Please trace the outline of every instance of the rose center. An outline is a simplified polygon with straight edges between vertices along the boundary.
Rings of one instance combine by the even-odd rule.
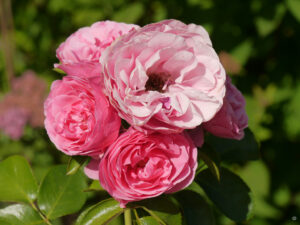
[[[161,93],[163,93],[165,91],[164,88],[165,85],[168,81],[170,77],[170,75],[166,74],[160,74],[152,73],[148,75],[148,79],[145,85],[146,91],[157,91]]]
[[[141,160],[136,164],[137,168],[144,168],[147,163],[149,159],[146,157],[146,158]]]

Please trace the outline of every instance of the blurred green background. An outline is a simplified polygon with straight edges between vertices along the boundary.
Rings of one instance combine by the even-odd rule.
[[[34,71],[38,77],[46,82],[48,88],[53,80],[60,79],[61,75],[52,70],[54,63],[58,62],[55,56],[55,51],[59,44],[80,27],[89,25],[100,20],[112,20],[143,25],[169,18],[178,19],[186,23],[195,23],[203,26],[208,30],[215,48],[227,72],[244,95],[247,101],[247,111],[249,118],[249,126],[260,143],[261,160],[231,166],[246,182],[252,189],[255,201],[252,219],[244,224],[263,225],[293,225],[300,224],[300,81],[300,0],[277,1],[273,0],[185,0],[145,0],[139,1],[121,0],[1,0],[1,41],[0,68],[0,101],[13,91],[12,81],[28,70]],[[39,180],[51,165],[67,161],[65,157],[51,144],[41,124],[28,123],[20,140],[13,140],[3,133],[0,133],[0,160],[12,154],[20,154],[29,159]],[[216,209],[217,224],[228,225],[235,223],[219,215]],[[41,113],[35,116],[42,118],[42,104],[33,107]],[[31,97],[36,94],[32,92],[26,101],[31,102]]]

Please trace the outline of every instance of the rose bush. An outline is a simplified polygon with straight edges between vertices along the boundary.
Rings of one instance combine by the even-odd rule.
[[[158,133],[147,135],[134,129],[130,128],[127,132],[123,133],[108,149],[100,162],[99,171],[99,179],[102,186],[117,200],[121,202],[121,207],[125,207],[128,202],[141,200],[147,198],[151,198],[162,194],[175,192],[184,188],[190,184],[194,178],[197,165],[197,149],[187,135],[183,134],[178,134],[162,135]]]
[[[118,136],[121,121],[116,112],[110,105],[108,100],[101,91],[100,77],[88,78],[83,78],[66,76],[61,80],[54,81],[51,87],[51,91],[44,105],[45,118],[45,127],[50,138],[57,148],[68,155],[80,155],[99,156]]]
[[[229,76],[227,76],[226,85],[226,94],[223,102],[223,106],[213,119],[203,124],[203,128],[207,131],[219,137],[236,139],[241,140],[244,136],[244,130],[248,125],[248,118],[245,109],[245,105],[246,103],[244,98],[240,91],[232,84]]]
[[[65,71],[68,75],[85,76],[93,76],[101,74],[101,66],[99,63],[99,59],[104,49],[108,47],[114,40],[130,31],[132,29],[140,27],[132,24],[119,23],[111,21],[101,21],[93,24],[89,27],[85,27],[81,28],[67,38],[67,40],[60,45],[56,51],[56,57],[60,60],[61,64],[56,64],[55,66]]]
[[[188,25],[176,20],[166,20],[158,23],[151,24],[137,30],[133,30],[105,50],[101,56],[100,60],[103,65],[104,81],[105,88],[112,104],[117,110],[120,116],[137,129],[145,129],[167,133],[180,132],[186,129],[192,129],[213,118],[222,106],[225,93],[225,87],[224,83],[226,78],[225,72],[206,32],[203,27],[193,24]]]

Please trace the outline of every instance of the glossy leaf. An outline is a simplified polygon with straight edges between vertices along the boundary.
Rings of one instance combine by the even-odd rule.
[[[65,215],[77,212],[84,204],[86,199],[86,195],[83,191],[86,187],[86,181],[84,176],[82,172],[79,172],[73,175],[66,175],[66,166],[60,165],[52,168],[46,175],[44,179],[41,184],[38,196],[38,204],[43,213],[50,219],[54,219],[59,217]]]
[[[79,217],[76,222],[76,225],[93,225],[104,224],[113,219],[122,213],[123,213],[124,209],[120,208],[119,203],[119,202],[115,200],[110,198],[102,201],[99,203],[86,209]]]
[[[148,216],[140,218],[140,224],[138,225],[160,225],[160,223],[152,217],[151,216]]]
[[[249,128],[245,129],[245,135],[243,139],[241,140],[237,140],[221,138],[211,135],[210,135],[206,137],[207,143],[209,143],[220,156],[222,160],[226,160],[232,162],[245,162],[251,160],[255,160],[259,159],[260,155],[258,144],[253,134]]]
[[[170,200],[165,196],[161,196],[161,197],[154,198],[132,203],[127,206],[132,207],[141,207],[147,212],[154,218],[158,221],[162,220],[165,224],[180,225],[182,224],[182,217],[180,211],[180,209]]]
[[[124,225],[124,217],[121,213],[120,215],[115,217],[106,224],[107,225]]]
[[[183,190],[189,190],[197,193],[201,195],[201,196],[205,195],[205,193],[198,183],[197,184],[194,180],[188,187]]]
[[[74,157],[70,157],[70,158],[67,169],[67,175],[71,175],[76,173],[81,167],[84,164],[88,161],[88,158],[83,156],[72,156]]]
[[[33,202],[36,199],[38,188],[36,181],[34,177],[31,169],[26,159],[20,156],[12,156],[0,163],[0,200],[3,201],[29,202]]]
[[[228,170],[221,167],[220,174],[220,181],[217,180],[208,169],[205,170],[198,174],[196,178],[196,182],[202,187],[207,195],[211,200],[226,216],[235,221],[240,222],[248,219],[252,208],[252,200],[250,190],[248,186],[244,182],[242,179]]]
[[[186,222],[186,225],[214,225],[215,223],[211,208],[201,195],[195,192],[187,190],[184,190],[179,192],[175,194],[175,198],[177,199],[181,206],[183,210],[183,216]]]
[[[3,225],[7,225],[5,224],[12,225],[39,225],[46,224],[44,222],[40,216],[34,209],[27,205],[19,204],[14,204],[16,205],[11,205],[7,207],[0,210],[0,224]]]

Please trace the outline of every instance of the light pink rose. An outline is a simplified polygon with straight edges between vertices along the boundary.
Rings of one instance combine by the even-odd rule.
[[[54,81],[51,87],[51,91],[44,105],[44,112],[46,117],[45,122],[45,126],[48,134],[51,140],[56,146],[60,150],[69,155],[82,155],[97,156],[105,151],[106,148],[118,137],[121,121],[113,107],[110,105],[108,100],[101,91],[100,81],[99,77],[85,79],[85,78],[67,76],[60,80]]]
[[[226,86],[226,94],[224,100],[223,106],[213,119],[203,124],[203,128],[214,135],[225,138],[230,138],[239,140],[243,138],[244,134],[244,130],[248,125],[248,118],[245,109],[245,100],[243,96],[239,90],[231,83],[231,79],[227,75]]]
[[[188,25],[176,20],[166,20],[161,22],[148,25],[137,30],[133,30],[105,50],[100,59],[103,66],[104,82],[106,93],[109,97],[112,104],[117,110],[120,116],[137,129],[144,129],[166,133],[180,132],[185,129],[191,129],[212,118],[222,106],[225,93],[225,87],[224,83],[226,78],[225,72],[216,53],[212,47],[208,34],[203,27],[193,24]]]
[[[56,57],[60,60],[61,64],[56,64],[55,66],[65,71],[67,74],[75,76],[93,76],[101,74],[101,66],[99,63],[99,59],[101,55],[105,48],[109,46],[114,40],[127,33],[132,29],[137,29],[139,26],[131,24],[119,23],[111,21],[101,21],[93,24],[89,27],[85,27],[81,28],[67,38],[67,40],[60,45],[56,51]]]
[[[184,134],[178,134],[162,135],[158,133],[146,134],[130,128],[127,132],[123,133],[109,148],[100,162],[99,171],[99,179],[102,186],[112,196],[121,203],[121,207],[125,207],[128,202],[140,200],[157,196],[163,193],[170,193],[178,191],[189,185],[193,180],[197,166],[197,149],[189,138]]]

